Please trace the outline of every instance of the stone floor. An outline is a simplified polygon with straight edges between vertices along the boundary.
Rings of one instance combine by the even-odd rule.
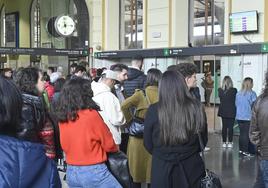
[[[221,145],[222,144],[221,139],[221,135],[217,134],[210,134],[209,139],[208,146],[211,149],[205,153],[206,163],[208,169],[216,173],[220,177],[223,187],[224,188],[252,188],[255,180],[256,174],[256,166],[257,164],[256,157],[244,157],[239,154],[238,143],[238,136],[234,137],[234,149],[226,148],[222,148]]]

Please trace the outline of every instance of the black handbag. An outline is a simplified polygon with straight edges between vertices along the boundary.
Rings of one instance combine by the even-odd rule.
[[[219,178],[215,173],[210,171],[211,170],[206,169],[206,173],[205,178],[204,176],[201,180],[201,184],[200,187],[203,188],[222,188],[222,186]],[[205,163],[204,150],[204,146],[200,133],[198,133],[198,136],[201,150],[202,156],[202,158],[204,163],[205,169],[206,167]]]
[[[134,115],[134,117],[133,117],[129,127],[129,135],[134,136],[139,138],[143,138],[144,128],[144,119],[139,118]],[[148,108],[151,103],[148,97],[144,91],[142,89],[141,92],[143,92],[145,98],[148,106],[147,106]]]
[[[136,117],[134,117],[130,125],[129,130],[129,135],[141,138],[143,137],[144,127],[144,120]]]
[[[132,180],[131,177],[129,170],[128,161],[127,157],[122,151],[118,151],[118,152],[108,154],[107,166],[110,171],[112,174],[117,180],[120,183],[123,188],[129,188],[131,185]]]

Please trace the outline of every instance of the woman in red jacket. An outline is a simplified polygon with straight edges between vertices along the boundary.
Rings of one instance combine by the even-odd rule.
[[[56,115],[59,121],[60,135],[60,140],[62,148],[66,155],[67,167],[67,182],[69,187],[86,187],[103,188],[107,187],[112,188],[121,188],[121,186],[108,170],[105,162],[107,159],[107,152],[116,152],[118,149],[113,140],[113,138],[108,128],[98,113],[99,108],[96,103],[92,100],[93,94],[90,81],[82,78],[76,78],[68,81],[63,87],[56,105],[55,110]]]

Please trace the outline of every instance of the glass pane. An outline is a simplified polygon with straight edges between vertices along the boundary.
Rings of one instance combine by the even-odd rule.
[[[0,36],[1,46],[4,47],[6,43],[5,40],[6,33],[5,24],[5,7],[3,6],[1,10],[0,26]]]
[[[214,44],[223,44],[224,42],[224,3],[225,5],[224,0],[194,0],[194,21],[193,36],[193,40],[194,46],[200,46]],[[207,38],[205,34],[207,29]],[[213,31],[213,36],[212,34]]]
[[[121,0],[120,3],[122,11],[121,9],[120,13],[121,11],[120,19],[121,17],[121,24],[120,22],[121,28],[120,27],[121,34],[120,39],[121,49],[142,48],[143,38],[143,0]]]

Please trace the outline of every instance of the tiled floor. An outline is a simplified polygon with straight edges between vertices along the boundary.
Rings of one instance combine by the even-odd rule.
[[[208,145],[211,149],[205,153],[206,161],[207,168],[214,172],[220,176],[223,188],[252,188],[255,180],[256,174],[256,157],[244,157],[239,155],[238,144],[238,136],[234,136],[234,149],[226,148],[221,148],[221,135],[217,134],[210,134],[209,139]]]

